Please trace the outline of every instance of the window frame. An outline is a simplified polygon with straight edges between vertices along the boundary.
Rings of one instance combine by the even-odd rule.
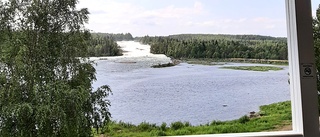
[[[311,0],[285,0],[286,6],[287,33],[288,45],[289,72],[290,74],[290,86],[292,113],[292,125],[293,131],[261,132],[245,133],[223,134],[201,135],[192,135],[187,137],[257,137],[315,137],[320,136],[319,129],[318,97],[316,83],[317,76],[315,72],[316,72],[314,52],[313,46],[312,25],[312,21]],[[304,65],[307,64],[311,69],[311,74],[307,76],[304,71]]]

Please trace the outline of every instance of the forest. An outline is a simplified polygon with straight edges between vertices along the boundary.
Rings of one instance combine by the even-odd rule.
[[[111,38],[116,41],[127,41],[134,40],[133,35],[132,37],[131,33],[92,33],[91,32],[92,36],[96,37],[94,36],[106,36]]]
[[[136,40],[144,44],[149,44],[151,47],[151,52],[155,54],[164,54],[170,57],[177,58],[212,58],[216,59],[235,58],[258,59],[268,59],[283,60],[287,60],[288,58],[286,38],[279,37],[281,38],[267,36],[253,35],[231,35],[217,34],[219,35],[211,34],[179,34],[181,35],[157,36],[153,37],[147,36],[136,38]]]
[[[91,38],[89,42],[88,53],[89,51],[89,56],[96,56],[94,57],[103,56],[118,56],[122,55],[122,51],[116,41],[122,41],[133,40],[133,38],[131,34],[129,33],[124,33],[126,34],[121,33],[117,34],[109,33],[91,33]]]
[[[257,59],[287,60],[288,55],[287,50],[286,38],[280,38],[268,36],[254,35],[247,35],[207,34],[186,34],[163,36],[159,36],[149,37],[151,36],[137,37],[133,38],[133,36],[129,33],[121,33],[117,34],[107,33],[92,33],[88,49],[89,53],[89,56],[117,56],[122,55],[122,51],[116,41],[131,40],[135,40],[140,42],[143,44],[149,44],[151,47],[150,52],[156,54],[163,54],[177,59],[182,58],[208,58],[219,59],[234,58]]]

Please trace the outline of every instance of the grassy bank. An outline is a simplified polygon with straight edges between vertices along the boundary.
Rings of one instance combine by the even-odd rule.
[[[278,70],[282,70],[284,68],[269,66],[229,66],[225,67],[220,67],[224,69],[229,69],[242,70],[257,71],[267,71],[274,70],[274,71]]]
[[[180,59],[184,62],[191,64],[195,64],[210,65],[222,65],[226,62],[243,63],[250,63],[265,64],[282,65],[288,65],[288,61],[286,60],[277,60],[259,59],[254,59],[236,58],[232,58],[220,59],[204,58],[201,58],[197,59]]]
[[[269,131],[276,130],[281,127],[291,125],[291,111],[290,102],[286,101],[268,105],[260,106],[260,112],[253,114],[252,117],[248,116],[244,116],[238,119],[229,121],[213,121],[209,123],[202,125],[194,126],[187,122],[176,122],[169,124],[163,123],[160,125],[152,124],[145,122],[138,125],[134,125],[129,123],[121,122],[112,122],[107,126],[102,129],[104,136],[121,137],[139,137],[158,136],[181,135],[192,135],[207,134],[228,133],[251,132]]]
[[[275,60],[257,59],[251,59],[235,58],[221,59],[203,58],[193,58],[189,59],[171,59],[172,61],[171,63],[161,64],[159,64],[151,66],[152,68],[156,68],[171,67],[179,64],[182,62],[190,64],[203,65],[223,65],[228,63],[226,62],[239,63],[249,63],[264,64],[283,65],[288,65],[288,61],[286,60]]]

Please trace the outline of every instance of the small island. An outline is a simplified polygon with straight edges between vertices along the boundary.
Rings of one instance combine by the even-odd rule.
[[[219,68],[228,69],[242,70],[255,71],[267,71],[274,70],[272,71],[282,70],[283,68],[272,66],[224,66],[226,67],[221,67]]]

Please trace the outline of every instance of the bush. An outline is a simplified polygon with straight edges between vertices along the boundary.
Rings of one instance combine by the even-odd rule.
[[[166,133],[164,131],[160,130],[152,130],[151,132],[151,136],[166,136]]]
[[[124,121],[119,121],[118,125],[124,128],[130,128],[136,126],[130,123],[122,122]]]
[[[177,135],[189,135],[192,133],[188,130],[184,129],[178,129],[180,130],[176,130],[175,133]]]
[[[156,124],[151,124],[147,122],[143,122],[138,125],[138,129],[141,131],[150,131],[155,128],[156,128]]]
[[[251,120],[250,119],[249,117],[245,115],[246,116],[242,116],[242,117],[238,119],[239,123],[242,123],[243,124]]]
[[[172,123],[171,122],[171,126],[170,126],[173,130],[177,130],[183,128],[184,126],[185,125],[181,122],[180,121]]]
[[[184,125],[184,127],[190,127],[191,125],[191,123],[189,122],[185,122]]]
[[[167,127],[167,124],[164,122],[163,122],[160,127],[162,131],[165,131]]]
[[[267,115],[265,111],[260,111],[259,114],[261,116],[266,116]]]
[[[221,121],[215,121],[215,120],[211,122],[210,125],[211,126],[221,125],[225,123]]]

